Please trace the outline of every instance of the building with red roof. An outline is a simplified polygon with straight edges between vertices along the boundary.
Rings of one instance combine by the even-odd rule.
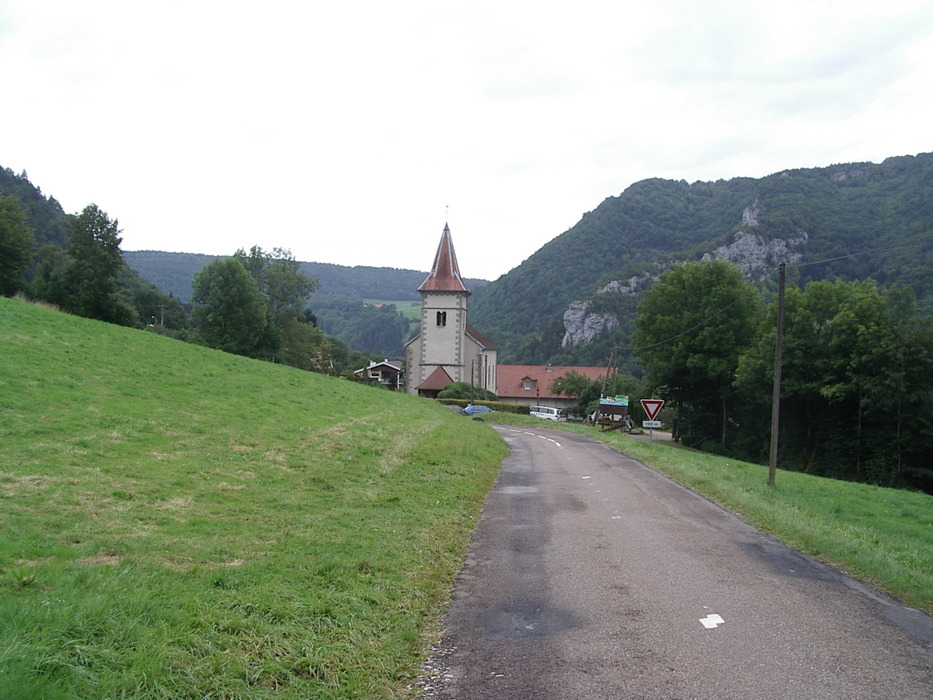
[[[582,375],[593,381],[602,381],[606,374],[606,367],[596,367],[541,365],[499,365],[497,369],[497,387],[496,392],[501,401],[563,408],[569,407],[575,403],[575,399],[555,392],[553,388],[554,381],[570,372]]]

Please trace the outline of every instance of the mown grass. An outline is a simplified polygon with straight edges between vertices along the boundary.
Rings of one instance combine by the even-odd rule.
[[[534,418],[496,414],[495,421],[571,430],[600,440],[725,507],[759,529],[773,535],[789,545],[832,564],[856,578],[888,592],[912,606],[933,614],[933,495],[828,479],[795,472],[778,471],[774,488],[767,485],[767,467],[711,455],[657,439],[650,444],[630,436],[575,424],[544,422]]]
[[[188,345],[150,334],[68,316],[0,298],[0,698],[386,698],[407,696],[432,637],[474,524],[506,448],[489,427],[464,419],[431,402]]]

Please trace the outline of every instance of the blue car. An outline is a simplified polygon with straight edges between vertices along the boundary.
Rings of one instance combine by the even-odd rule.
[[[476,415],[490,413],[494,412],[494,410],[486,406],[482,405],[472,405],[472,404],[463,409],[463,413],[466,415]]]

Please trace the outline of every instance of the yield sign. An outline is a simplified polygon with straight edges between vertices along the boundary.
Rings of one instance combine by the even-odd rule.
[[[666,401],[659,399],[641,399],[641,404],[648,417],[648,420],[654,420]]]

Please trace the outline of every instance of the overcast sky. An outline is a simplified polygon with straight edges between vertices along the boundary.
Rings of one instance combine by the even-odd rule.
[[[0,166],[21,172],[72,214],[95,202],[121,225],[124,249],[229,254],[242,247],[287,248],[301,261],[429,269],[445,221],[449,221],[462,274],[492,280],[513,268],[606,199],[644,178],[713,180],[919,153],[933,151],[933,3],[928,0],[836,1],[673,0],[577,2],[279,1],[0,0],[0,52],[3,104],[0,114]]]

